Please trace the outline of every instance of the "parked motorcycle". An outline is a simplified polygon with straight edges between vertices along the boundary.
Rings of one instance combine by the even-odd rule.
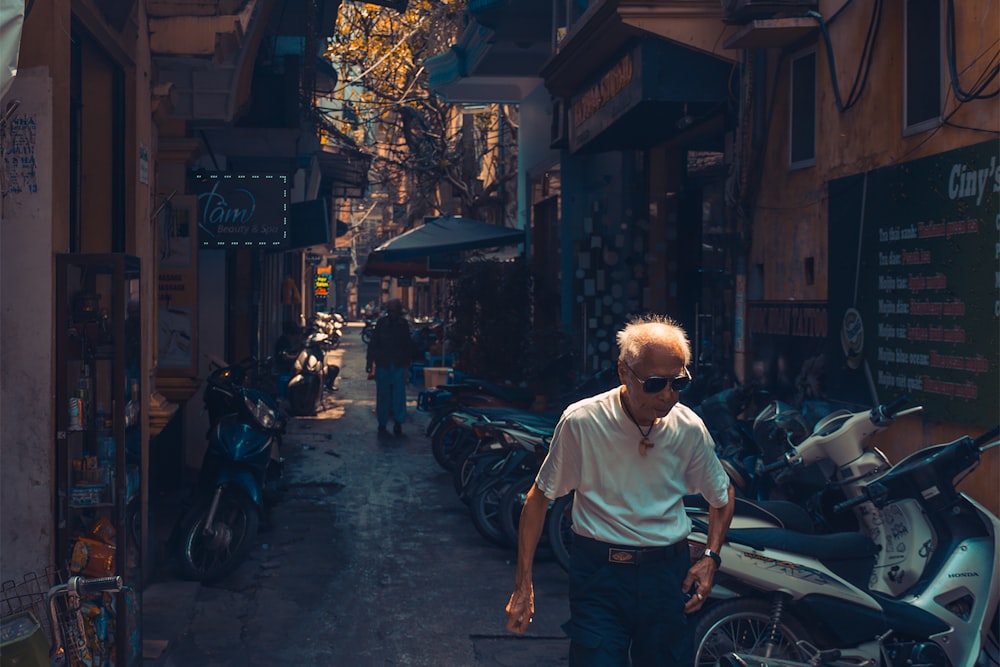
[[[968,437],[922,449],[892,466],[870,443],[871,436],[911,410],[900,410],[900,401],[865,412],[839,412],[818,423],[813,433],[768,468],[793,470],[829,460],[836,466],[821,504],[832,526],[846,526],[850,532],[807,534],[779,527],[767,519],[738,513],[721,552],[722,562],[712,592],[695,626],[697,665],[713,665],[722,658],[731,664],[805,666],[812,665],[967,667],[1000,663],[998,628],[1000,521],[985,508],[956,490],[956,485],[980,463],[981,452],[996,445],[997,429],[974,440]],[[707,525],[694,508],[690,512],[694,529],[689,539],[693,551],[703,549]]]
[[[282,489],[282,464],[280,456],[280,442],[287,420],[268,395],[241,385],[243,374],[240,365],[218,367],[208,376],[203,400],[210,417],[208,444],[193,495],[192,504],[180,521],[176,541],[181,572],[186,577],[208,583],[220,580],[236,569],[245,559],[255,540],[261,521],[266,519],[267,507],[276,500]]]
[[[372,319],[366,319],[361,334],[362,341],[367,345],[371,340],[377,321],[377,317]]]
[[[308,335],[293,365],[293,374],[288,383],[286,393],[291,414],[297,416],[313,415],[322,410],[324,398],[324,391],[332,388],[332,384],[339,373],[339,366],[326,364],[326,358],[328,335],[322,332],[316,331]]]
[[[339,313],[318,312],[310,316],[306,329],[307,333],[314,333],[318,332],[327,335],[324,343],[324,347],[329,350],[336,349],[339,345],[343,332],[346,321]]]
[[[460,496],[469,506],[474,526],[486,540],[500,546],[516,546],[517,518],[524,499],[517,505],[517,489],[524,487],[524,479],[533,479],[547,452],[553,426],[536,427],[512,421],[494,423],[485,428],[487,435],[480,450],[469,457],[463,469],[467,472]],[[508,514],[505,525],[504,511]]]
[[[469,430],[477,423],[510,420],[553,429],[563,408],[576,400],[610,388],[618,379],[613,368],[596,373],[554,401],[555,409],[540,411],[527,409],[534,400],[534,394],[523,388],[492,383],[480,379],[460,376],[458,381],[433,390],[423,390],[418,397],[418,410],[433,412],[425,433],[431,440],[432,452],[437,463],[446,470],[453,471],[476,447],[476,436]]]

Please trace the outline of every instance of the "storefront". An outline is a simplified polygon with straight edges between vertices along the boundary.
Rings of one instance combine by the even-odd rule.
[[[681,322],[690,333],[695,353],[694,372],[700,375],[724,375],[731,362],[732,278],[736,248],[723,199],[725,170],[722,163],[724,136],[733,121],[728,99],[734,73],[732,63],[625,26],[612,16],[603,30],[581,29],[576,46],[570,41],[544,70],[547,88],[555,95],[552,144],[563,148],[559,171],[563,233],[559,235],[561,266],[553,266],[549,271],[561,271],[562,328],[580,333],[576,344],[583,352],[586,372],[612,363],[617,329],[629,315],[648,311],[665,312]],[[572,61],[573,55],[590,46],[603,57],[595,63],[593,53],[581,62],[593,62],[592,70],[584,71]],[[549,237],[536,227],[534,237],[541,247]],[[554,274],[538,281],[545,285],[558,281]]]

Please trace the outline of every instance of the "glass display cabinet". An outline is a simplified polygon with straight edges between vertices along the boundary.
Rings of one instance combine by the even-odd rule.
[[[142,497],[140,491],[144,450],[141,439],[141,408],[144,391],[141,372],[140,259],[123,254],[60,254],[56,263],[56,526],[56,563],[64,575],[122,576],[127,588],[119,594],[103,594],[87,599],[84,616],[94,665],[124,667],[142,664],[140,613],[142,577]]]

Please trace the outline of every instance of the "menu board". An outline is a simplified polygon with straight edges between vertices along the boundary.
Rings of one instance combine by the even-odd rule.
[[[988,427],[996,424],[1000,402],[998,363],[1000,342],[1000,143],[992,141],[829,182],[830,326],[838,344],[829,347],[840,355],[831,390],[843,399],[872,404],[874,397],[884,402],[905,393],[923,407],[929,419]]]

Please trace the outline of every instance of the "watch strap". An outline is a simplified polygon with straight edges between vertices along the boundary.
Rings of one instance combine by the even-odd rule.
[[[708,557],[712,559],[715,563],[717,568],[721,566],[721,562],[722,560],[720,554],[708,548],[706,548],[703,553],[703,557]]]

